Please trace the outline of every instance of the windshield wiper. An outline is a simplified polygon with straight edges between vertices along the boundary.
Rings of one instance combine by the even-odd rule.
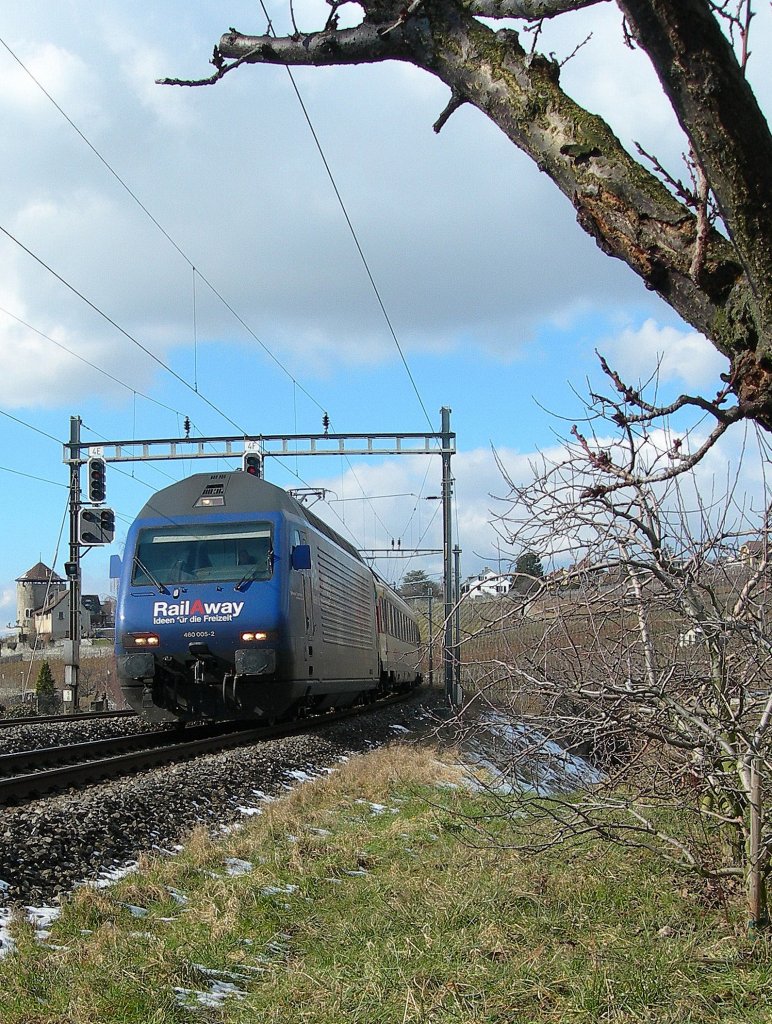
[[[170,592],[165,586],[165,585],[158,581],[146,566],[141,561],[137,555],[135,555],[134,560],[135,563],[139,568],[147,577],[151,584],[152,584],[157,588],[160,593],[169,594]]]
[[[264,568],[257,564],[247,573],[241,579],[235,586],[235,591],[241,591],[247,588],[250,583],[254,581]],[[270,550],[267,560],[267,565],[269,573],[272,568],[273,562],[273,552]]]

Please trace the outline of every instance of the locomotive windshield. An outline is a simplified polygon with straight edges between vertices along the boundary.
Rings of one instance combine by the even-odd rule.
[[[136,585],[183,585],[198,582],[237,582],[247,578],[257,581],[270,579],[272,572],[272,532],[270,523],[225,523],[189,526],[167,526],[143,529],[139,535],[133,566],[132,583]]]

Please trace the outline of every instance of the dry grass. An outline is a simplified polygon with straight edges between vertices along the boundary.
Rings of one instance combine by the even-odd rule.
[[[143,857],[140,872],[108,890],[81,890],[69,901],[48,945],[37,944],[28,925],[17,925],[18,954],[0,963],[0,1018],[6,1024],[94,1024],[201,1021],[330,1024],[461,1024],[655,1021],[659,1024],[768,1021],[772,1012],[772,960],[763,943],[752,947],[737,935],[736,922],[702,900],[697,890],[685,901],[672,877],[653,861],[600,846],[552,854],[537,861],[506,849],[476,848],[466,822],[494,809],[485,796],[463,788],[458,770],[435,749],[394,746],[348,762],[330,776],[302,786],[233,833],[216,839],[197,829],[179,857]],[[239,991],[216,1006],[202,1006],[194,993],[211,992],[216,981],[233,983]],[[511,830],[532,828],[528,820],[491,822],[504,841]],[[243,874],[228,874],[237,857]]]

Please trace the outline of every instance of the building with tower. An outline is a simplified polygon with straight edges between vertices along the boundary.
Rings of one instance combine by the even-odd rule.
[[[23,643],[38,637],[42,640],[53,641],[69,637],[69,617],[70,599],[68,582],[40,561],[16,580],[17,588],[17,618],[16,627],[19,631],[19,641]],[[97,595],[82,595],[80,612],[81,636],[90,636],[94,626],[110,625]]]
[[[20,631],[19,639],[23,641],[33,634],[37,632],[36,615],[56,597],[61,595],[67,591],[67,582],[54,571],[40,561],[26,572],[16,579],[17,593],[17,627]]]

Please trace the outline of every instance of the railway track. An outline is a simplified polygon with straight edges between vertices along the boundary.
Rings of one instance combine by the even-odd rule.
[[[336,722],[405,701],[415,695],[415,691],[386,698],[365,708],[361,706],[271,726],[233,725],[224,732],[222,726],[200,726],[186,729],[182,732],[169,730],[0,755],[0,804],[16,803],[73,787],[80,788],[105,779],[117,777],[155,766],[198,756],[202,754],[320,729]],[[31,766],[37,770],[27,771]],[[76,760],[70,764],[61,763]]]

